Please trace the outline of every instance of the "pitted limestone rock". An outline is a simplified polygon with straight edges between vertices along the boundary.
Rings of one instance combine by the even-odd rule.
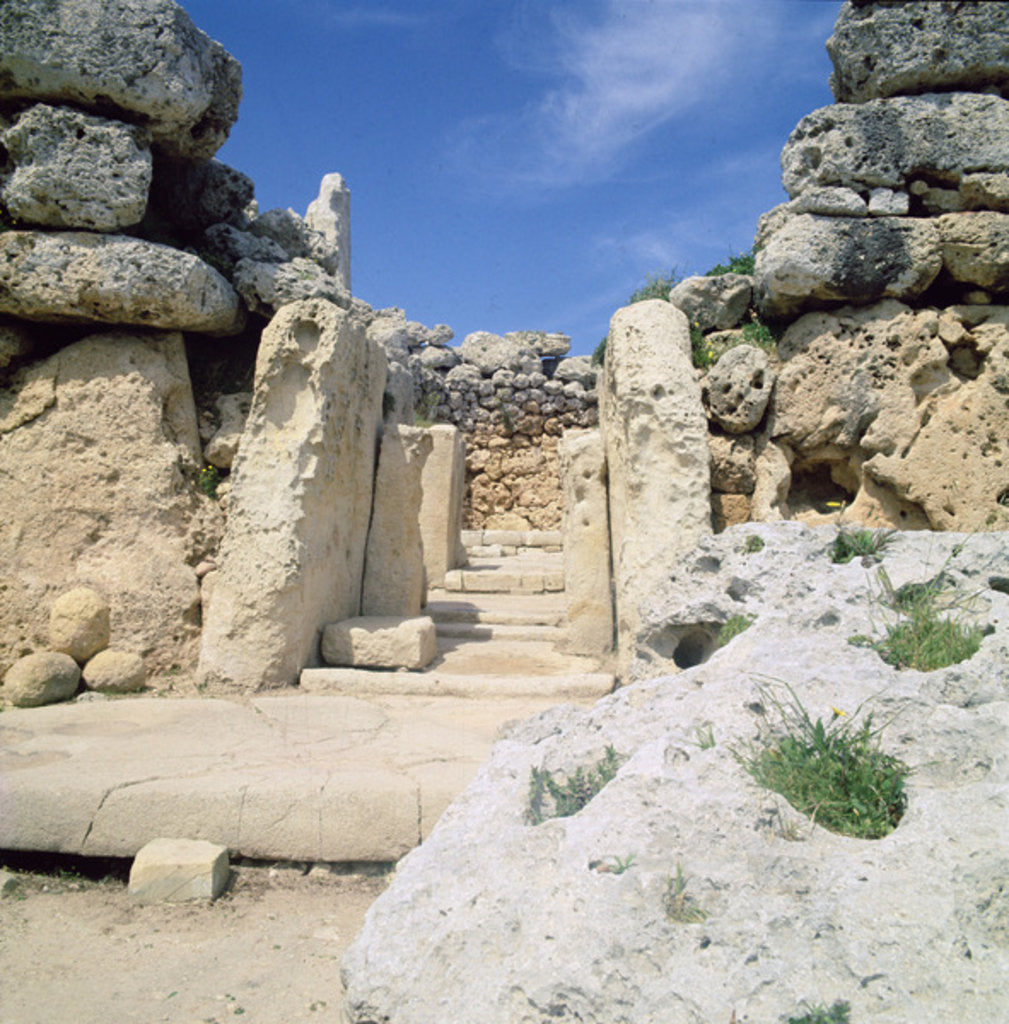
[[[673,287],[669,295],[669,301],[685,313],[690,323],[705,332],[714,329],[725,330],[737,326],[745,314],[752,298],[752,278],[747,275],[733,274],[711,276],[697,276],[688,278]]]
[[[996,293],[1009,292],[1009,213],[978,211],[947,214],[938,218],[941,251],[944,267],[955,280],[976,285]]]
[[[774,387],[775,377],[766,352],[753,346],[743,344],[730,349],[722,355],[708,373],[704,386],[704,396],[711,415],[718,425],[731,434],[741,434],[755,429],[762,420]]]
[[[163,158],[155,161],[154,176],[151,193],[152,203],[167,220],[185,232],[199,232],[218,224],[244,225],[245,212],[254,198],[254,184],[248,176],[216,159],[195,164],[183,161],[173,161]]]

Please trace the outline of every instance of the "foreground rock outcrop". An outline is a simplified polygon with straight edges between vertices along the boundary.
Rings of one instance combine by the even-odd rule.
[[[894,587],[937,577],[962,620],[979,622],[987,632],[973,658],[934,672],[897,670],[847,637],[877,632],[887,620],[877,568],[857,561],[834,566],[827,555],[836,531],[788,523],[732,528],[668,567],[666,588],[648,612],[656,629],[691,629],[709,638],[694,645],[694,668],[622,689],[588,711],[560,707],[511,729],[465,794],[445,813],[429,839],[400,863],[393,885],[376,902],[343,962],[346,1020],[352,1024],[427,1024],[434,1020],[671,1024],[786,1020],[807,1005],[847,1000],[854,1020],[896,1024],[919,1020],[1003,1024],[1009,955],[1009,905],[1004,888],[1009,865],[1009,677],[1009,608],[1006,535],[901,534],[884,550],[882,565]],[[826,831],[751,778],[736,758],[752,742],[776,742],[780,726],[772,701],[787,698],[790,685],[814,720],[872,715],[884,750],[910,766],[907,808],[895,831],[880,840],[855,839]],[[532,825],[528,816],[531,769],[570,773],[596,765],[610,745],[622,761],[617,775],[577,814]],[[751,627],[713,654],[711,638],[730,615],[754,616]]]

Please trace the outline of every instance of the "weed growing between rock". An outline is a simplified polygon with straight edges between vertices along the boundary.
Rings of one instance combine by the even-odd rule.
[[[840,528],[831,548],[831,561],[837,564],[846,564],[856,557],[868,556],[878,560],[879,553],[883,550],[892,537],[894,530],[881,529],[872,532],[868,529],[858,530],[847,530]]]
[[[680,923],[701,923],[707,919],[707,913],[693,902],[693,898],[685,892],[687,881],[683,873],[682,866],[677,862],[675,877],[669,875],[663,900],[666,913],[670,920]]]
[[[795,808],[835,833],[861,838],[880,838],[894,830],[906,807],[904,783],[909,771],[901,761],[880,751],[877,738],[882,727],[873,730],[871,713],[857,724],[863,704],[850,715],[835,707],[827,724],[820,717],[814,722],[791,687],[783,683],[789,695],[782,701],[768,687],[760,690],[762,702],[777,710],[785,733],[773,744],[752,746],[747,752],[734,751],[734,755],[759,784],[782,794]]]
[[[585,772],[580,766],[572,776],[560,782],[552,773],[532,767],[530,774],[528,818],[531,824],[537,825],[549,819],[574,815],[590,802],[593,797],[609,782],[614,778],[620,766],[620,759],[614,748],[608,745],[603,758],[594,767]]]
[[[757,553],[765,548],[765,542],[758,534],[749,534],[746,539],[743,548],[743,552],[747,554]]]
[[[217,495],[217,489],[221,481],[221,475],[216,466],[209,464],[203,467],[200,471],[198,481],[198,485],[199,489],[203,494],[212,499],[216,499]]]
[[[829,1008],[822,1004],[813,1006],[800,1016],[789,1017],[788,1024],[849,1024],[850,1018],[850,1004],[845,1001],[837,1001]]]
[[[716,642],[716,649],[726,646],[730,641],[748,629],[755,620],[755,616],[743,614],[738,614],[730,617],[721,625]]]

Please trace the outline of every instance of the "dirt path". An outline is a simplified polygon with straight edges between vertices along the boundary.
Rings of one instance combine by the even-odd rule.
[[[306,875],[293,867],[235,866],[231,890],[214,903],[134,905],[122,880],[89,881],[75,876],[20,874],[16,891],[0,900],[0,1023],[5,1024],[51,1024],[60,1020],[77,1024],[221,1024],[240,1020],[245,1024],[334,1024],[340,1020],[341,987],[338,968],[341,956],[359,928],[369,904],[386,888],[389,876],[335,875],[316,870]]]

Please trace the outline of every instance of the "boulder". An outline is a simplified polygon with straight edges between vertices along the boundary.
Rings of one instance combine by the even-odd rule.
[[[323,176],[317,198],[310,203],[306,211],[305,222],[308,227],[322,236],[328,249],[326,264],[330,269],[330,273],[339,280],[347,292],[351,293],[351,246],[350,191],[341,175],[336,172]]]
[[[814,1004],[850,1003],[852,1021],[969,1020],[975,1024],[1002,1024],[1009,941],[1003,890],[1007,863],[1004,824],[991,816],[1009,791],[1004,666],[1009,658],[1009,599],[988,582],[1009,557],[1005,535],[899,534],[883,561],[894,587],[946,572],[958,598],[977,602],[976,618],[994,628],[972,659],[935,672],[899,671],[846,638],[878,628],[879,610],[862,565],[833,566],[827,553],[837,530],[786,524],[735,527],[667,565],[670,584],[645,610],[658,642],[673,643],[672,619],[698,634],[737,613],[756,617],[749,629],[693,667],[618,690],[589,709],[557,707],[507,731],[468,788],[445,812],[430,837],[398,863],[392,884],[375,902],[342,962],[346,1023],[460,1021],[683,1022],[786,1021]],[[907,808],[894,831],[882,839],[857,839],[830,831],[751,778],[739,759],[781,739],[782,725],[774,703],[790,700],[789,685],[814,721],[857,729],[870,713],[882,751],[908,765]],[[532,772],[589,773],[605,756],[607,745],[615,751],[619,770],[578,813],[533,824],[529,797]],[[747,554],[744,541],[753,533],[765,541],[763,551]]]
[[[233,276],[234,286],[252,311],[268,317],[287,304],[313,298],[324,299],[345,308],[349,306],[350,298],[342,283],[310,259],[298,257],[286,263],[259,262],[248,259],[240,260],[235,266]]]
[[[567,654],[598,656],[611,651],[613,644],[613,608],[611,586],[610,537],[607,504],[605,451],[600,431],[567,431],[558,443],[558,469],[563,491],[564,585],[568,625],[563,647]]]
[[[81,665],[108,645],[110,638],[110,610],[108,601],[100,594],[88,587],[77,587],[59,596],[52,604],[49,621],[49,644],[52,649],[69,655]]]
[[[944,267],[955,280],[976,285],[994,292],[1009,292],[1009,213],[978,211],[946,214],[938,218],[941,253]]]
[[[243,225],[246,210],[254,198],[254,183],[248,176],[217,160],[210,160],[195,164],[183,161],[156,160],[151,195],[152,204],[172,224],[187,233],[201,232],[217,224]]]
[[[459,355],[456,349],[445,347],[429,347],[423,349],[419,354],[421,365],[429,369],[441,369],[448,370],[459,364]]]
[[[319,635],[324,624],[359,615],[364,554],[371,504],[376,438],[381,422],[386,359],[354,317],[323,299],[312,299],[284,306],[264,330],[257,357],[254,396],[232,471],[227,528],[221,548],[209,607],[205,608],[199,676],[211,688],[250,690],[294,684],[303,666],[317,663]]]
[[[803,310],[841,302],[865,304],[887,297],[910,300],[922,294],[935,279],[942,265],[939,230],[933,222],[919,218],[849,218],[802,215],[789,218],[767,241],[756,257],[754,296],[762,315],[771,319],[793,317]]]
[[[387,367],[386,385],[383,397],[384,423],[414,426],[418,415],[415,406],[415,387],[414,377],[409,368],[400,362],[390,361]]]
[[[521,341],[512,340],[484,331],[478,331],[467,335],[459,348],[459,354],[462,360],[477,367],[484,376],[491,376],[496,370],[503,368],[518,372],[529,372],[539,368],[539,357],[533,349]]]
[[[62,592],[84,585],[107,596],[111,611],[111,642],[139,651],[155,676],[194,668],[199,624],[199,588],[192,566],[216,546],[222,524],[220,509],[197,491],[194,482],[201,455],[183,335],[152,332],[94,334],[21,371],[0,396],[0,501],[7,529],[0,531],[0,561],[6,568],[6,588],[0,592],[0,653],[48,647],[49,609]]]
[[[636,677],[631,655],[639,626],[638,609],[664,577],[667,565],[711,529],[708,433],[699,384],[692,364],[689,331],[686,315],[668,302],[656,299],[639,302],[617,311],[611,320],[603,382],[600,392],[600,424],[605,447],[609,492],[609,513],[620,674],[625,680]]]
[[[590,356],[577,356],[567,358],[560,361],[554,371],[554,379],[564,382],[570,382],[575,381],[587,388],[595,388],[599,369],[593,364]]]
[[[704,384],[703,394],[710,414],[720,427],[731,434],[741,434],[755,429],[761,421],[774,387],[775,377],[766,352],[751,345],[742,344],[726,351],[709,371]]]
[[[964,172],[1004,172],[1009,169],[1009,101],[993,94],[947,93],[873,100],[858,104],[839,104],[818,109],[802,118],[788,139],[781,156],[784,188],[793,197],[816,186],[842,186],[859,190],[878,187],[906,190],[914,175],[924,175],[934,181],[956,183]]]
[[[0,311],[23,319],[59,323],[97,323],[130,325],[222,335],[238,334],[244,324],[244,311],[238,294],[218,272],[190,253],[128,236],[70,232],[7,231],[0,234]]]
[[[17,707],[37,707],[66,700],[73,696],[78,687],[81,674],[79,666],[69,655],[61,652],[44,651],[25,656],[14,663],[6,672],[4,679],[4,694],[9,702]]]
[[[419,670],[430,664],[437,655],[437,642],[435,625],[430,617],[363,616],[327,625],[323,630],[321,647],[323,660],[327,665],[369,668],[393,668]]]
[[[837,102],[858,103],[879,97],[937,91],[980,91],[1009,88],[1009,52],[1005,41],[1009,33],[1009,9],[1001,2],[974,2],[966,4],[935,3],[916,0],[904,3],[844,4],[826,48],[835,68],[829,82]]]
[[[456,427],[445,424],[437,424],[425,430],[431,439],[431,451],[424,461],[421,473],[421,487],[422,493],[419,516],[426,584],[427,588],[443,586],[446,571],[465,564],[466,552],[461,540],[463,504],[466,486],[465,439]]]
[[[705,276],[689,277],[671,289],[668,300],[685,313],[690,323],[704,332],[714,329],[725,330],[737,326],[745,314],[752,298],[752,279],[748,275],[726,274],[709,277]]]
[[[146,680],[146,669],[142,658],[136,653],[109,649],[97,653],[84,665],[82,673],[84,684],[90,690],[99,692],[116,694],[136,692],[142,689]]]
[[[0,133],[0,141],[14,167],[0,189],[0,197],[11,217],[26,225],[111,232],[139,223],[145,214],[153,169],[146,130],[68,108],[36,104],[17,116],[12,127]]]
[[[395,307],[376,311],[374,317],[368,325],[367,330],[369,339],[381,345],[390,361],[405,362],[410,355],[409,330],[404,311]]]
[[[9,0],[0,6],[0,37],[5,41],[0,54],[0,100],[37,100],[70,104],[108,116],[109,110],[125,120],[148,126],[155,142],[167,154],[190,160],[208,160],[223,145],[237,116],[241,93],[241,66],[224,48],[196,28],[184,10],[171,0],[75,0]]]
[[[425,599],[425,576],[420,517],[422,506],[422,472],[433,445],[432,434],[426,429],[392,424],[383,433],[375,481],[372,513],[367,542],[361,604],[362,616],[418,616]]]
[[[438,347],[443,347],[449,344],[454,336],[454,332],[450,326],[443,324],[437,324],[432,328],[428,329],[425,341],[427,345]]]

